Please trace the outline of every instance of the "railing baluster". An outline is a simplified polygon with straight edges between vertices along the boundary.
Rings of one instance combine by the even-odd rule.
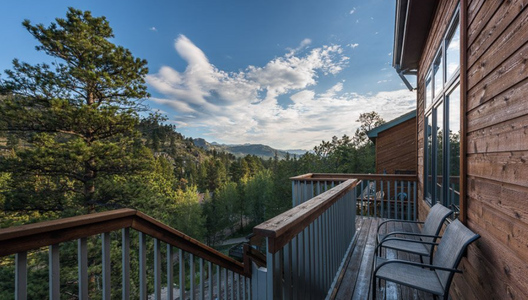
[[[384,200],[385,196],[384,189],[384,181],[382,180],[381,179],[380,184],[381,189],[380,192],[381,197],[380,200],[381,206],[381,210],[380,214],[381,218],[384,218],[384,208],[385,202]]]
[[[322,228],[323,218],[321,215],[318,220],[317,233],[317,241],[316,243],[317,249],[318,271],[317,275],[318,281],[318,287],[321,292],[324,288],[324,274],[323,257],[322,232]]]
[[[181,249],[179,249],[179,285],[180,295],[180,299],[186,299],[185,296],[185,288],[186,290],[185,283],[185,255],[184,251]]]
[[[293,285],[292,288],[292,298],[294,299],[298,299],[299,297],[299,289],[298,291],[299,283],[299,252],[298,247],[299,233],[292,241],[292,281]]]
[[[103,300],[110,300],[111,296],[111,272],[110,249],[110,232],[101,234],[102,240],[102,265],[103,287]]]
[[[173,286],[174,280],[174,271],[173,273],[174,265],[174,251],[172,245],[168,244],[167,245],[167,255],[166,253],[167,261],[167,299],[173,300],[174,298]]]
[[[227,300],[228,298],[228,274],[227,269],[223,269],[224,286],[224,299]]]
[[[404,195],[403,197],[404,193],[404,182],[402,181],[400,182],[401,190],[401,220],[404,220]]]
[[[291,252],[291,248],[292,242],[289,242],[284,248],[284,272],[285,280],[284,288],[283,299],[290,299],[292,298],[291,293],[291,281],[292,271]]]
[[[190,275],[190,299],[193,300],[195,299],[195,273],[194,254],[189,252]]]
[[[296,180],[293,180],[292,183],[292,207],[295,207],[296,205]]]
[[[371,182],[369,179],[367,182],[368,195],[367,193],[367,215],[370,216],[371,216],[370,210],[371,200]]]
[[[242,276],[242,290],[243,294],[242,299],[245,300],[246,300],[246,277],[244,276]]]
[[[49,245],[49,300],[56,300],[60,299],[60,273],[59,250],[59,244]]]
[[[214,288],[213,281],[213,271],[212,262],[209,261],[208,264],[208,286],[209,300],[213,300],[213,286]]]
[[[222,298],[221,297],[221,276],[220,267],[218,264],[216,267],[216,271],[217,289],[217,294],[216,294],[218,299]]]
[[[27,300],[27,252],[23,251],[16,254],[15,261],[16,266],[15,267],[16,272],[15,277],[15,300]]]
[[[377,197],[378,193],[377,188],[377,180],[374,180],[374,217],[377,217]]]
[[[394,219],[398,219],[397,215],[398,213],[398,182],[396,179],[394,182],[394,187],[395,189],[394,194],[395,202],[394,200],[395,205],[394,210]]]
[[[87,238],[78,239],[78,281],[79,291],[78,296],[80,300],[88,300],[88,266],[87,261],[88,255],[87,242]]]
[[[201,300],[205,300],[205,296],[204,281],[204,263],[203,258],[200,257],[199,260],[200,284],[200,298]]]
[[[236,286],[237,300],[240,300],[241,299],[240,294],[240,274],[237,273],[236,276],[235,281],[236,279]]]
[[[414,212],[413,216],[413,220],[417,220],[417,184],[415,180],[413,183],[413,208]]]
[[[140,300],[147,300],[147,291],[146,268],[146,236],[143,232],[139,232],[139,273],[140,273],[139,277],[139,281],[140,287],[139,286],[140,294]]]
[[[229,271],[230,277],[231,286],[230,287],[230,294],[231,300],[234,300],[235,290],[234,273],[235,272]]]
[[[311,257],[312,253],[310,245],[311,245],[311,230],[310,226],[307,226],[305,230],[305,237],[304,242],[305,242],[304,246],[306,250],[305,251],[305,274],[304,281],[306,285],[305,288],[307,293],[307,297],[305,294],[305,299],[310,299],[312,295],[312,291],[311,289],[312,287],[310,283],[311,273],[312,275],[311,264]]]
[[[161,300],[161,255],[160,242],[158,239],[154,239],[154,296],[155,300]]]
[[[130,297],[130,233],[129,228],[123,228],[122,231],[122,300],[128,300]]]
[[[361,216],[364,216],[363,210],[364,208],[364,182],[365,181],[361,180],[361,189],[360,191],[361,195],[360,193],[361,199],[361,208],[360,206],[361,212]]]
[[[298,249],[299,253],[298,260],[299,269],[298,278],[298,299],[304,299],[304,297],[305,289],[302,288],[305,276],[305,251],[304,242],[305,236],[305,232],[303,229],[298,235]]]
[[[388,203],[387,201],[388,205],[387,210],[388,210],[387,214],[387,218],[391,219],[391,197],[390,190],[391,192],[390,185],[390,180],[387,181],[387,185],[388,197],[387,196]]]
[[[411,204],[411,185],[410,181],[407,181],[407,220],[411,220],[410,206]]]

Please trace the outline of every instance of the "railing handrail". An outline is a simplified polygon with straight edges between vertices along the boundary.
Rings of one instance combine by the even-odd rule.
[[[281,214],[254,227],[253,232],[259,236],[268,237],[268,252],[275,253],[294,238],[295,236],[307,227],[337,201],[340,197],[358,184],[359,180],[355,179],[348,179],[343,183],[293,208]]]
[[[390,180],[403,180],[407,181],[412,180],[417,180],[417,174],[360,174],[338,173],[310,173],[292,177],[290,177],[290,180],[311,181],[333,181],[341,179],[343,180],[352,179],[360,179],[358,180],[368,179],[372,180],[373,179],[381,180],[385,179]]]
[[[243,264],[165,224],[139,211],[132,209],[119,209],[111,211],[84,215],[1,229],[0,230],[0,241],[2,245],[0,249],[0,257],[31,250],[60,243],[127,228],[131,228],[144,233],[182,250],[195,255],[229,270],[245,276],[252,276],[245,273]]]

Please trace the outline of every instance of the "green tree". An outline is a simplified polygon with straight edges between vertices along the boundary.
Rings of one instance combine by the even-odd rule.
[[[8,77],[0,82],[0,90],[8,96],[0,101],[0,117],[4,122],[4,130],[28,133],[31,146],[17,153],[17,158],[2,161],[3,170],[10,170],[18,176],[51,176],[62,177],[68,188],[82,195],[82,205],[94,208],[96,204],[93,200],[97,181],[101,176],[128,174],[147,169],[150,153],[143,147],[134,147],[133,138],[138,134],[136,127],[139,121],[138,112],[145,108],[139,99],[148,98],[144,77],[148,72],[146,61],[133,56],[128,50],[109,41],[115,36],[105,17],[93,17],[91,13],[69,8],[65,19],[59,18],[47,27],[41,24],[33,25],[27,19],[22,24],[39,43],[36,49],[45,53],[55,60],[51,65],[45,64],[32,65],[14,59],[12,70],[4,71]]]
[[[253,223],[259,224],[271,216],[273,216],[274,207],[271,203],[273,196],[273,188],[272,173],[268,170],[263,170],[258,173],[247,181],[245,189],[245,193],[246,201],[250,204],[245,207],[247,207],[249,216]]]

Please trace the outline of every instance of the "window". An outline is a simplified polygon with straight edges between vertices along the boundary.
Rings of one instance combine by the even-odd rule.
[[[425,96],[426,102],[426,108],[430,107],[430,106],[432,103],[433,96],[432,85],[432,78],[431,71],[429,71],[427,76],[426,77],[426,98]]]
[[[438,202],[458,211],[460,184],[460,90],[459,86],[460,78],[460,36],[459,11],[458,8],[440,45],[436,55],[425,78],[425,100],[424,161],[424,174],[425,178],[424,193],[425,200],[431,204]]]

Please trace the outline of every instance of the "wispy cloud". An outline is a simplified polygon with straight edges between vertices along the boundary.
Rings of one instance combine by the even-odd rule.
[[[356,12],[356,8],[354,6],[351,11],[350,9],[349,15],[350,14],[354,14]]]
[[[357,43],[353,43],[346,45],[350,47],[353,49],[359,46],[359,44]]]
[[[312,43],[312,40],[308,38],[304,38],[296,48],[287,48],[285,49],[289,51],[289,53],[285,55],[287,56],[291,56],[302,50],[303,50]]]
[[[156,32],[158,31],[156,27],[150,27],[149,30]]]
[[[273,59],[263,66],[250,66],[238,72],[227,72],[219,69],[210,63],[206,55],[186,37],[182,35],[175,41],[176,52],[188,63],[186,68],[182,73],[167,66],[162,67],[157,73],[147,75],[146,79],[150,87],[165,96],[151,99],[154,103],[173,109],[176,113],[167,117],[181,128],[196,129],[204,133],[204,137],[228,143],[264,143],[279,148],[311,148],[323,139],[329,139],[332,135],[353,134],[358,125],[353,121],[363,112],[375,110],[388,120],[413,108],[415,104],[415,94],[404,90],[366,95],[343,92],[344,82],[340,81],[324,92],[315,92],[317,81],[321,76],[332,76],[341,72],[346,66],[349,58],[344,55],[342,47],[338,45],[327,45],[312,49],[302,55],[289,52],[282,56]],[[291,104],[278,104],[278,96],[289,96]]]

